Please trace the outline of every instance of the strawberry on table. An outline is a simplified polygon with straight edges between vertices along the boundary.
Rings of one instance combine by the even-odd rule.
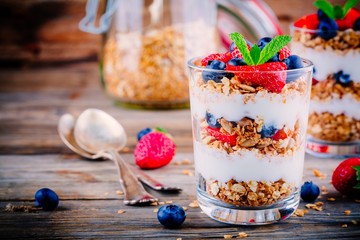
[[[151,132],[142,137],[137,144],[135,148],[134,153],[135,161],[138,166],[143,169],[153,169],[162,167],[168,164],[172,160],[175,153],[176,146],[172,140],[163,133],[159,132]]]
[[[229,134],[222,133],[218,128],[207,127],[206,130],[207,131],[209,135],[213,136],[214,138],[225,143],[227,143],[231,145],[231,146],[235,146],[236,144],[236,134],[229,135]]]
[[[332,183],[335,189],[341,193],[345,195],[353,197],[358,198],[360,197],[360,158],[349,158],[340,163],[334,171],[332,177]]]

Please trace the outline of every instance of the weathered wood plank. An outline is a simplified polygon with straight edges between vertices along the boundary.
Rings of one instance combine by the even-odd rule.
[[[285,239],[301,238],[306,239],[332,239],[332,235],[342,239],[360,237],[360,229],[351,221],[360,219],[360,205],[353,200],[341,197],[332,187],[329,182],[333,168],[341,161],[335,160],[316,159],[307,155],[305,167],[304,180],[311,180],[320,186],[326,186],[328,193],[321,196],[320,200],[324,201],[324,211],[318,212],[311,210],[303,217],[294,217],[283,223],[260,227],[238,227],[226,225],[212,220],[206,216],[197,208],[189,208],[187,220],[182,228],[178,230],[165,230],[156,220],[156,216],[153,212],[154,207],[131,207],[122,205],[121,196],[116,195],[116,191],[121,189],[118,183],[114,165],[109,161],[89,161],[80,159],[75,155],[53,155],[17,156],[8,155],[0,157],[0,232],[1,236],[39,238],[53,237],[58,238],[112,238],[116,237],[129,238],[220,238],[225,234],[235,235],[241,231],[246,231],[251,237]],[[163,168],[146,172],[158,179],[172,185],[180,185],[184,190],[179,194],[166,194],[152,193],[164,201],[171,200],[181,205],[186,206],[195,199],[195,178],[182,174],[182,169],[193,169],[193,165],[174,165],[175,161],[180,161],[186,158],[193,160],[193,155],[179,153],[171,164]],[[50,213],[39,211],[29,213],[11,212],[5,212],[4,207],[9,203],[16,205],[34,206],[33,195],[36,190],[45,186],[53,188],[60,195],[61,205],[57,211]],[[315,168],[326,174],[327,178],[322,180],[314,176],[311,170]],[[132,154],[124,154],[125,160],[132,164]],[[350,216],[344,216],[344,210],[352,210]],[[336,202],[325,201],[329,197],[336,197]],[[119,209],[127,210],[124,214],[116,214]],[[300,208],[304,209],[305,204],[301,201]],[[348,228],[341,228],[342,224],[347,224]]]

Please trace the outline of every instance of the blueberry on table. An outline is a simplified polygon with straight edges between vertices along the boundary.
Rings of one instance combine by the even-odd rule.
[[[271,126],[265,126],[265,124],[262,128],[261,132],[260,133],[262,138],[271,138],[277,131],[277,130],[274,126],[270,125]]]
[[[205,82],[212,80],[218,83],[221,82],[222,78],[225,77],[226,77],[230,79],[235,75],[232,73],[226,72],[222,72],[208,71],[204,70],[202,73],[202,77]],[[226,66],[227,65],[223,62],[218,60],[212,60],[211,63],[206,66],[207,69],[218,70],[224,70]]]
[[[39,189],[35,194],[35,199],[36,205],[42,207],[44,210],[49,211],[55,210],[59,203],[59,198],[57,194],[52,190],[48,188],[41,188],[43,189]]]
[[[318,186],[310,181],[311,182],[305,182],[301,187],[301,199],[306,202],[314,202],[318,197],[320,193],[320,190]]]
[[[180,206],[176,204],[172,204],[168,205],[164,205],[158,210],[157,217],[160,223],[166,227],[167,228],[176,228],[180,227],[185,220],[186,216],[184,209]]]
[[[220,128],[221,126],[217,119],[216,118],[212,113],[208,112],[206,112],[206,120],[209,126],[215,128]]]
[[[336,22],[332,19],[328,19],[326,20],[320,21],[318,28],[319,34],[320,37],[326,40],[328,40],[336,36],[337,34],[338,26]]]
[[[138,142],[142,137],[151,132],[152,132],[152,129],[150,128],[146,128],[142,129],[142,130],[138,132],[137,137]]]

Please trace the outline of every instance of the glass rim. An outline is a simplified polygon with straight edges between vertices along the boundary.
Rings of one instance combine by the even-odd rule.
[[[194,57],[187,61],[187,66],[191,69],[193,69],[203,71],[219,73],[249,73],[249,71],[229,70],[225,70],[211,69],[201,66],[195,65],[194,62],[202,59],[204,56],[202,57]],[[303,58],[301,58],[303,63],[305,63],[305,66],[301,68],[296,69],[292,69],[288,70],[289,69],[283,70],[265,71],[261,71],[261,73],[289,73],[306,72],[312,70],[314,65],[310,60]]]

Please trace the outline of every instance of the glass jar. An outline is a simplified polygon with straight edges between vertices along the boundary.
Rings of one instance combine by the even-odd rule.
[[[101,77],[106,93],[120,105],[139,108],[162,109],[181,108],[189,106],[189,95],[186,64],[186,59],[220,51],[229,47],[230,40],[227,33],[238,31],[242,32],[250,39],[257,39],[264,36],[272,36],[280,33],[279,25],[274,15],[264,2],[257,0],[238,1],[218,0],[155,0],[107,1],[105,14],[100,19],[100,25],[98,29],[93,25],[97,15],[94,11],[96,0],[89,0],[87,6],[87,15],[80,23],[80,29],[93,33],[104,33],[100,62]]]
[[[314,63],[314,74],[311,97],[308,128],[307,147],[307,152],[313,155],[321,157],[347,157],[360,156],[360,73],[359,69],[360,63],[360,32],[352,29],[322,32],[319,30],[311,30],[292,26],[291,30],[293,37],[293,41],[291,47],[293,53],[309,59]]]

